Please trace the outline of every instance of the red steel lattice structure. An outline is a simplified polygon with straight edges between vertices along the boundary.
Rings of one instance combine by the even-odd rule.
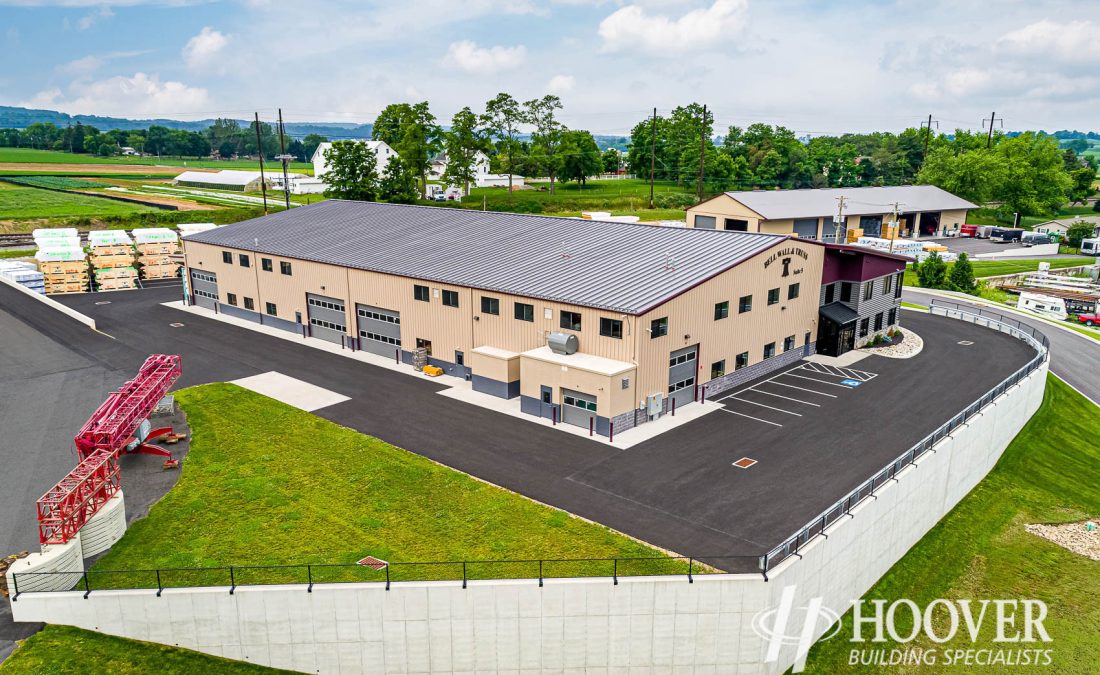
[[[141,367],[137,376],[112,393],[83,426],[75,439],[81,461],[70,473],[38,500],[37,511],[41,544],[62,544],[68,542],[80,529],[120,488],[119,456],[135,438],[139,428],[182,373],[179,355],[151,355]],[[141,444],[136,451],[168,454]],[[167,432],[171,428],[154,430],[143,441]]]

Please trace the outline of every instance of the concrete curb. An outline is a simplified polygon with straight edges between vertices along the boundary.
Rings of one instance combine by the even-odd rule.
[[[68,307],[45,295],[33,292],[22,285],[11,281],[0,275],[0,281],[32,297],[53,309],[61,312],[92,329],[97,330],[96,324],[94,320],[86,315]]]

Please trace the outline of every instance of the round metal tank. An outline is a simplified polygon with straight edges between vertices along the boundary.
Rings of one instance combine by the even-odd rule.
[[[551,332],[548,338],[548,345],[553,352],[568,355],[576,353],[579,347],[579,343],[577,335],[559,332]]]

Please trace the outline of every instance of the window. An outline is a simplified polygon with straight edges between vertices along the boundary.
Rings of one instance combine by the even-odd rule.
[[[311,317],[309,320],[311,325],[318,326],[343,333],[346,332],[346,326],[330,321],[328,321]]]
[[[459,294],[457,291],[447,290],[442,290],[442,301],[443,305],[457,308],[459,305]]]
[[[416,338],[416,348],[425,350],[427,355],[431,357],[432,351],[432,344],[430,340],[426,340],[421,338]]]
[[[229,305],[236,306],[237,304],[237,298],[236,294],[232,293],[227,293],[227,302]]]
[[[788,300],[792,300],[798,298],[800,294],[800,283],[793,283],[788,286],[788,291],[787,296]]]
[[[903,280],[904,272],[901,272],[896,275],[897,276],[895,286],[895,298],[901,298],[902,294]]]
[[[254,310],[254,303],[253,299],[248,297],[244,297],[243,302],[244,300],[244,308],[247,310]]]
[[[852,282],[842,282],[841,285],[840,302],[851,302],[852,296]]]
[[[723,301],[714,305],[714,320],[720,320],[728,317],[729,313],[729,301]]]
[[[223,251],[222,254],[223,263],[232,264],[233,260],[232,257],[232,253],[227,251]]]
[[[824,304],[829,304],[833,302],[835,298],[835,284],[828,284],[825,288]]]
[[[765,345],[763,354],[763,358],[766,359],[772,358],[776,352],[776,342],[772,342]]]
[[[613,338],[620,339],[622,338],[622,331],[623,325],[621,320],[606,318],[600,318],[600,335]]]
[[[277,309],[276,304],[267,301],[266,306],[266,314],[273,316],[277,316]]]
[[[752,307],[752,295],[747,295],[739,298],[738,308],[740,313],[745,313],[751,311]]]
[[[889,311],[888,318],[888,325],[895,325],[897,317],[897,308],[893,308]]]
[[[775,288],[768,291],[768,299],[767,304],[770,306],[779,303],[779,288]]]
[[[887,276],[883,278],[883,295],[888,295],[892,292],[892,288],[893,276]]]
[[[250,267],[250,257],[246,254],[238,254],[239,265],[242,267]]]
[[[288,276],[292,275],[292,263],[285,261],[280,261],[280,267],[281,273]]]
[[[581,330],[581,314],[576,312],[572,312],[564,310],[560,312],[560,327],[568,330],[579,331]]]
[[[414,299],[419,301],[430,302],[430,292],[428,286],[418,285],[414,285]]]
[[[695,382],[695,377],[690,377],[686,379],[675,383],[670,383],[669,390],[669,394],[673,394],[674,392],[694,386]]]
[[[569,406],[578,408],[584,410],[594,412],[597,410],[597,405],[595,401],[589,401],[569,395],[563,395],[563,404]]]
[[[725,359],[712,363],[711,370],[711,380],[722,376],[725,374]]]
[[[499,299],[485,296],[481,296],[481,313],[489,315],[500,315],[500,303]]]
[[[696,215],[694,221],[694,227],[698,229],[716,229],[716,217],[712,216]]]
[[[310,297],[312,298],[308,298],[308,304],[318,307],[335,311],[342,312],[346,311],[343,302],[336,302]]]
[[[747,351],[741,353],[736,356],[735,361],[735,370],[738,370],[742,368],[747,366],[749,361],[749,354]]]
[[[212,274],[192,269],[191,272],[193,279],[197,281],[205,281],[211,283],[216,283],[216,276]]]
[[[871,281],[864,284],[863,291],[863,300],[871,300],[873,295],[874,283],[875,282]]]
[[[795,336],[791,335],[784,339],[783,348],[785,352],[789,351],[793,349],[795,345]]]
[[[399,326],[400,322],[400,317],[390,314],[386,314],[366,309],[360,307],[357,311],[358,315],[361,317],[394,324]]]
[[[881,330],[883,327],[883,323],[884,313],[880,312],[876,314],[874,322],[874,330],[877,331]]]
[[[359,337],[396,346],[400,346],[401,342],[398,338],[396,338],[362,330],[359,331]]]
[[[669,365],[671,367],[695,360],[697,355],[695,351],[687,352],[674,357],[670,355]]]
[[[859,337],[864,337],[868,334],[869,330],[869,318],[865,318],[861,320],[859,330]]]
[[[650,331],[651,335],[651,339],[661,337],[668,334],[668,320],[667,316],[662,318],[651,320],[651,327]]]
[[[269,258],[261,258],[261,269],[266,272],[270,272],[274,270],[273,269],[272,260]]]
[[[525,303],[516,302],[514,305],[514,318],[518,320],[533,322],[534,310],[533,305]]]

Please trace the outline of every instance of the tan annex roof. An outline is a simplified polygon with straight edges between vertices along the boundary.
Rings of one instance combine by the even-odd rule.
[[[932,185],[916,185],[911,186],[896,186],[748,191],[726,191],[725,195],[739,202],[768,220],[832,216],[837,214],[839,196],[846,197],[844,215],[871,215],[891,212],[895,202],[900,202],[899,212],[915,212],[974,209],[976,205]]]
[[[788,239],[787,235],[705,230],[426,206],[328,200],[186,236],[184,240],[443,283],[638,315]]]

